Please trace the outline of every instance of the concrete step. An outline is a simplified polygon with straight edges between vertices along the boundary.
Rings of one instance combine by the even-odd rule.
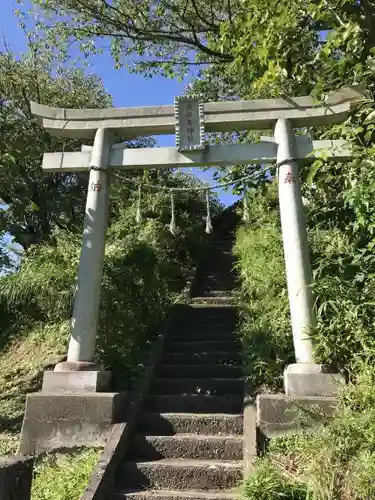
[[[191,302],[190,305],[193,308],[199,309],[208,307],[213,309],[213,311],[219,307],[223,309],[228,308],[226,309],[232,310],[230,309],[235,309],[234,303],[232,300],[231,302],[219,303],[210,302],[209,305],[207,301],[199,301],[197,302]]]
[[[235,307],[230,308],[217,306],[218,307],[212,308],[211,306],[203,307],[198,310],[190,305],[186,306],[188,307],[180,308],[178,318],[185,319],[187,318],[192,319],[197,319],[208,318],[212,319],[214,317],[219,320],[226,319],[230,317],[236,317],[237,313],[237,308]]]
[[[206,267],[201,270],[200,274],[197,278],[198,283],[206,277],[215,277],[219,278],[224,281],[232,277],[235,273],[235,259],[227,257],[229,258],[213,259]]]
[[[199,297],[199,292],[201,293],[203,297],[234,297],[239,293],[235,290],[216,290],[208,288],[206,288],[206,289],[202,287],[202,288],[198,290],[196,296]]]
[[[185,307],[179,308],[179,316],[183,318],[199,316],[201,317],[206,315],[209,316],[215,316],[221,319],[223,316],[226,318],[231,315],[236,315],[237,311],[237,307],[233,307],[232,310],[225,307],[220,307],[220,305],[216,306],[214,310],[212,307],[208,306],[206,308],[202,308],[198,311],[190,304]]]
[[[204,272],[202,272],[201,279],[201,281],[207,280],[222,281],[223,283],[227,283],[236,281],[236,276],[237,278],[236,272],[233,268],[229,267],[230,268],[221,268],[212,270],[208,269]]]
[[[142,489],[140,490],[127,490],[114,494],[111,498],[111,500],[238,500],[240,497],[238,493],[234,490],[208,491],[201,491],[187,490],[183,491],[179,490],[146,490]]]
[[[172,435],[184,433],[208,434],[223,435],[221,434],[238,435],[243,435],[243,416],[239,414],[210,414],[166,413],[142,412],[138,424],[138,432],[150,435]]]
[[[176,342],[201,341],[231,341],[236,344],[240,345],[240,340],[234,331],[234,325],[230,325],[226,326],[221,324],[219,328],[211,328],[209,327],[205,328],[201,326],[198,328],[194,328],[194,329],[187,327],[183,329],[177,328],[170,332],[169,337],[170,341]]]
[[[239,395],[223,395],[219,396],[211,395],[175,395],[149,395],[146,400],[146,409],[149,411],[164,413],[225,413],[234,414],[242,412],[243,398]]]
[[[239,436],[223,436],[209,435],[181,434],[173,436],[148,436],[137,434],[132,436],[127,455],[127,460],[157,460],[165,458],[224,460],[243,460],[243,438]]]
[[[218,490],[232,488],[238,485],[243,478],[243,463],[238,461],[185,460],[183,459],[162,459],[164,460],[149,462],[123,462],[118,469],[117,479],[119,487],[143,487],[159,489],[163,489],[190,490],[194,489],[205,490]]]
[[[239,295],[239,290],[234,287],[229,285],[220,287],[209,282],[205,283],[202,279],[196,286],[193,293],[193,296],[197,296],[209,294],[226,296],[224,295]]]
[[[163,365],[158,368],[156,372],[158,377],[163,377],[190,378],[193,373],[195,377],[200,378],[239,378],[243,376],[243,370],[242,366],[230,365],[219,365],[215,364],[209,365],[183,365],[185,364],[175,365],[171,364],[169,365]]]
[[[233,291],[238,296],[238,286],[234,280],[229,281],[208,279],[204,279],[198,282],[198,283],[192,292],[192,297],[199,297],[200,295],[204,295],[208,292],[212,292],[220,290],[227,293],[231,296]]]
[[[225,304],[229,303],[230,304],[234,303],[235,296],[231,295],[226,295],[222,296],[207,296],[199,297],[195,296],[191,299],[193,304],[200,303],[205,303],[210,305],[213,304],[222,305],[220,304]]]
[[[196,284],[194,291],[201,289],[199,288],[208,287],[214,290],[228,290],[232,291],[239,288],[239,280],[232,276],[228,274],[226,278],[218,276],[203,276]]]
[[[235,269],[231,266],[223,266],[223,268],[209,269],[211,268],[202,269],[198,278],[197,276],[198,285],[205,280],[209,280],[222,281],[223,283],[227,283],[236,281],[237,274]]]
[[[217,317],[213,316],[209,317],[208,316],[187,318],[182,319],[182,318],[174,322],[173,330],[177,330],[182,332],[187,333],[194,330],[214,330],[219,332],[224,330],[225,331],[234,331],[236,327],[237,323],[237,319],[234,315],[226,317]]]
[[[225,341],[227,340],[222,340],[204,341],[206,340],[193,341],[170,341],[166,347],[168,352],[175,353],[198,353],[225,352],[230,352],[238,355],[238,347],[233,340]]]
[[[216,323],[207,322],[203,323],[199,323],[197,322],[190,325],[176,325],[172,327],[169,337],[171,338],[176,335],[180,337],[186,335],[194,335],[197,331],[197,335],[202,334],[206,332],[210,332],[210,335],[217,334],[217,339],[214,340],[220,340],[220,335],[230,335],[235,338],[236,326],[236,322],[234,318],[229,321],[221,323],[216,322]]]
[[[170,353],[166,352],[164,355],[164,364],[183,365],[208,365],[212,364],[223,365],[241,365],[242,360],[242,356],[237,352],[218,352],[202,353]]]
[[[244,383],[242,379],[228,378],[183,378],[167,377],[154,380],[152,387],[152,392],[159,394],[176,394],[180,395],[189,394],[205,394],[216,395],[239,394],[243,394],[244,388]],[[190,375],[195,375],[193,371]]]

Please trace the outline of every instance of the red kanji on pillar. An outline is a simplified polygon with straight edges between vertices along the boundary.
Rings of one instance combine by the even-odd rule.
[[[101,188],[101,186],[100,182],[95,182],[97,183],[92,182],[91,185],[91,190],[95,192],[100,192]]]
[[[291,184],[296,182],[291,171],[290,171],[288,172],[287,172],[284,178],[284,183]]]

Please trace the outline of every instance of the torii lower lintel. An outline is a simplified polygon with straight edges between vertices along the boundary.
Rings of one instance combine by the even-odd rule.
[[[111,150],[108,167],[133,169],[140,168],[144,169],[157,168],[188,167],[217,166],[248,164],[268,164],[276,162],[277,150],[277,143],[261,142],[255,143],[207,146],[203,151],[179,152],[175,147],[128,149],[121,144],[114,145]],[[299,162],[310,163],[320,157],[342,161],[348,160],[352,154],[351,147],[344,140],[321,140],[313,141],[306,136],[297,136],[295,141],[296,145],[296,158]],[[83,146],[81,152],[44,153],[42,166],[43,170],[51,172],[85,171],[89,170],[92,146]]]

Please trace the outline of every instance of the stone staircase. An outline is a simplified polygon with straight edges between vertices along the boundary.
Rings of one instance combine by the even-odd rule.
[[[157,370],[135,433],[132,437],[125,457],[116,474],[116,492],[110,500],[172,500],[231,500],[236,497],[236,487],[243,478],[243,388],[241,350],[235,335],[236,310],[233,304],[234,277],[232,273],[233,259],[231,252],[232,240],[229,232],[220,233],[213,244],[214,249],[198,270],[191,304],[181,309],[173,324],[163,352],[163,360]]]

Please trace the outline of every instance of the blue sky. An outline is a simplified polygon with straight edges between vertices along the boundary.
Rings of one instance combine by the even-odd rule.
[[[174,97],[183,93],[187,80],[182,83],[161,77],[155,77],[148,80],[139,75],[130,74],[125,70],[115,70],[109,54],[103,54],[92,59],[92,65],[89,71],[101,77],[107,90],[113,96],[115,107],[159,105],[166,104],[173,104]],[[25,40],[24,33],[17,27],[17,19],[13,13],[13,2],[9,0],[3,0],[0,21],[0,30],[8,45],[13,52],[20,54],[25,50]],[[226,205],[233,203],[237,198],[230,193],[220,190],[219,194],[220,200]],[[158,136],[157,141],[160,146],[174,146],[174,136]],[[212,171],[203,172],[199,170],[195,170],[196,175],[206,181],[212,183]],[[4,42],[0,39],[0,48]]]

